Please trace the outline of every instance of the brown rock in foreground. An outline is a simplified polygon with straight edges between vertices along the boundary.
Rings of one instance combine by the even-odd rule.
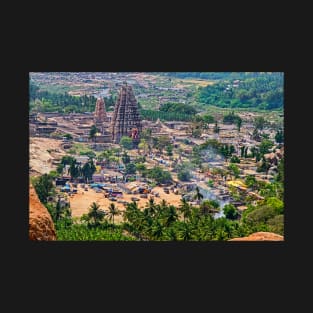
[[[29,239],[32,240],[41,241],[56,240],[56,234],[54,225],[51,217],[48,211],[40,201],[33,186],[30,185],[29,192]]]
[[[235,238],[228,240],[231,241],[284,241],[284,237],[280,235],[274,233],[268,232],[258,232],[254,233],[249,235],[250,236],[244,237]]]

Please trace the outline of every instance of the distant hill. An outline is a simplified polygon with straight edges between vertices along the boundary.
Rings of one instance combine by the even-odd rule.
[[[269,75],[276,76],[282,76],[282,73],[276,72],[156,72],[158,73],[153,73],[156,74],[164,75],[166,76],[180,78],[195,78],[199,79],[216,80],[230,80],[251,78],[264,77]]]

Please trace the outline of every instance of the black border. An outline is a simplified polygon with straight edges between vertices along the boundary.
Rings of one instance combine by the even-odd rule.
[[[9,140],[16,149],[14,161],[16,172],[8,174],[8,183],[14,187],[18,181],[19,189],[10,188],[13,193],[9,198],[14,199],[14,208],[10,207],[17,217],[13,232],[9,232],[17,256],[12,263],[16,273],[25,275],[28,280],[38,281],[45,273],[60,283],[64,281],[81,285],[88,282],[106,279],[108,285],[119,282],[122,287],[129,278],[133,281],[125,287],[133,291],[133,283],[144,294],[148,294],[145,285],[155,279],[161,283],[167,292],[174,279],[180,286],[175,287],[192,291],[193,287],[199,289],[198,280],[216,290],[214,294],[238,288],[237,295],[242,293],[246,296],[252,294],[251,286],[265,285],[273,293],[275,284],[278,289],[286,282],[284,266],[298,250],[303,238],[295,227],[302,219],[296,211],[301,209],[298,204],[292,203],[293,195],[301,187],[291,175],[295,160],[293,152],[292,140],[295,136],[294,131],[294,119],[300,118],[294,103],[297,103],[297,93],[293,90],[297,82],[292,66],[287,58],[284,44],[279,46],[259,42],[265,35],[252,42],[247,42],[240,50],[233,39],[227,39],[221,48],[218,43],[207,46],[201,45],[202,41],[184,39],[180,41],[175,37],[170,45],[154,39],[147,49],[131,50],[135,44],[123,43],[128,48],[118,47],[112,43],[109,48],[101,49],[96,43],[88,52],[84,51],[79,54],[74,49],[67,50],[68,46],[59,45],[48,54],[43,49],[49,49],[49,45],[31,50],[21,59],[17,59],[10,80],[13,84],[9,106],[19,126],[17,131],[12,133]],[[138,242],[126,243],[118,242],[33,242],[28,240],[28,78],[28,73],[35,71],[201,71],[276,71],[285,73],[285,95],[286,165],[285,242],[189,242],[185,243],[153,242],[144,243]],[[92,268],[103,267],[103,272],[99,271],[96,279],[91,276]],[[211,297],[202,290],[201,295],[206,299]],[[88,275],[83,269],[89,269]],[[206,35],[209,41],[210,32]]]

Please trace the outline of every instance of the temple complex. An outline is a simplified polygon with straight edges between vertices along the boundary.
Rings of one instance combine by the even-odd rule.
[[[127,85],[127,83],[124,83],[121,88],[115,106],[111,124],[112,142],[115,143],[119,143],[122,136],[128,136],[132,138],[134,147],[138,146],[140,133],[142,129],[142,126],[137,103],[131,86]]]

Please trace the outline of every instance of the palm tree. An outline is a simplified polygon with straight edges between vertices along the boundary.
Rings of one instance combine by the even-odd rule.
[[[111,159],[111,158],[113,155],[113,151],[109,149],[110,150],[106,150],[101,153],[101,157],[103,157],[104,158],[107,165],[108,166],[109,166]]]
[[[132,223],[132,221],[138,214],[140,212],[138,207],[137,202],[133,201],[132,202],[127,204],[126,209],[123,213],[123,217],[126,222],[127,220]]]
[[[167,229],[166,232],[166,236],[169,240],[176,241],[177,239],[177,233],[175,229],[176,228],[171,227]]]
[[[190,225],[187,223],[183,223],[181,228],[178,233],[178,237],[181,241],[182,240],[186,241],[191,239],[192,234]]]
[[[180,211],[183,215],[184,223],[186,218],[190,218],[191,210],[191,208],[188,202],[185,198],[182,198],[181,201],[181,206],[179,208]]]
[[[90,207],[90,209],[87,215],[89,219],[93,219],[93,225],[95,226],[100,224],[100,220],[101,222],[106,214],[106,213],[98,208],[100,208],[100,205],[95,202],[93,202]]]
[[[156,212],[156,205],[154,199],[155,198],[150,197],[148,203],[148,211],[151,216],[154,216]]]
[[[196,193],[193,198],[198,200],[199,202],[200,204],[200,202],[203,198],[203,196],[200,192],[198,185],[196,188]]]
[[[164,228],[162,224],[158,221],[156,221],[152,227],[151,231],[152,237],[153,235],[153,239],[159,240],[158,239],[162,238],[162,237],[164,233]]]
[[[177,213],[176,208],[172,205],[169,206],[165,208],[167,209],[164,212],[164,224],[166,227],[170,226],[173,222],[177,221],[178,216]]]
[[[120,212],[116,207],[114,203],[111,203],[109,207],[109,211],[108,215],[110,220],[112,220],[114,226],[114,217],[115,215],[119,215],[120,213]]]

